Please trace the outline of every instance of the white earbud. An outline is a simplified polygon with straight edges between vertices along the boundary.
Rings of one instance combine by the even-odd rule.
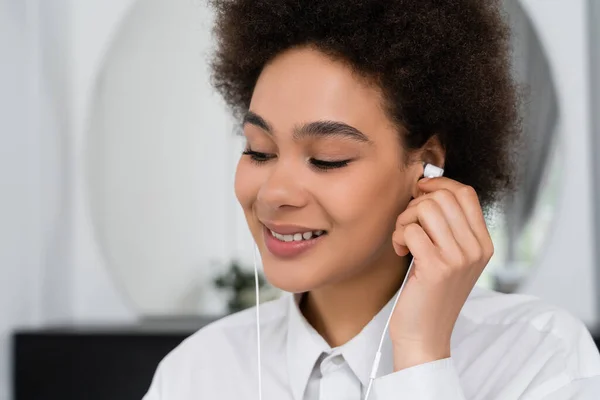
[[[424,163],[424,169],[423,176],[426,178],[434,178],[443,176],[444,171],[445,170],[432,164],[426,163]]]

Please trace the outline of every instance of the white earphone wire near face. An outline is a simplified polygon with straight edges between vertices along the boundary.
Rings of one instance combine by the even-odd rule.
[[[396,307],[399,297],[402,292],[413,265],[414,257],[410,263],[405,276],[402,284],[395,298],[392,308],[385,325],[374,360],[372,367],[370,376],[369,381],[365,395],[364,400],[368,400],[371,392],[373,383],[376,377],[378,370],[379,364],[381,357],[381,351],[386,333],[387,333],[390,321]]]
[[[373,383],[376,377],[381,357],[381,351],[384,339],[389,327],[390,322],[395,309],[406,282],[411,272],[415,258],[412,258],[400,288],[396,296],[390,313],[387,320],[382,334],[379,343],[378,349],[375,356],[372,367],[368,386],[365,395],[364,400],[368,400],[371,392]],[[423,177],[428,178],[443,177],[444,170],[441,168],[431,164],[424,163],[424,168]]]
[[[253,251],[253,261],[255,277],[256,311],[257,348],[258,386],[258,399],[262,400],[262,377],[261,370],[262,372],[261,359],[261,347],[260,324],[260,312],[259,308],[260,302],[260,295],[258,273],[257,259],[258,247],[254,242]]]

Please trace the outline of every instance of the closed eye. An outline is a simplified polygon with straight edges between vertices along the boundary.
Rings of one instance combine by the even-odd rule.
[[[250,149],[246,149],[243,153],[243,155],[245,155],[249,156],[254,163],[261,164],[266,162],[276,157],[274,156],[276,155],[266,153],[258,152],[254,151]]]
[[[345,167],[353,160],[349,159],[345,160],[329,161],[312,158],[308,161],[314,168],[320,171],[325,171],[333,169],[337,169]],[[242,154],[249,156],[254,163],[259,164],[263,164],[277,157],[273,154],[254,151],[250,149],[246,149]]]
[[[326,170],[342,168],[348,165],[352,160],[327,161],[311,158],[310,161],[311,165],[320,170],[326,171]]]

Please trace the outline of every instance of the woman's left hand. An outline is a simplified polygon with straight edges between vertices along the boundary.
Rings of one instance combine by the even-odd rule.
[[[407,208],[397,219],[393,240],[395,251],[403,257],[410,252],[414,258],[414,264],[399,300],[390,324],[390,334],[394,349],[394,359],[395,371],[427,362],[450,357],[450,341],[456,320],[470,292],[493,254],[493,246],[476,192],[473,188],[447,178],[422,179],[418,186],[424,194],[410,202]]]

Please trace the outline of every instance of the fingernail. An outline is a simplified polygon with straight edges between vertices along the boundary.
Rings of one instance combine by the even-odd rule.
[[[424,183],[430,180],[430,178],[423,178],[419,181],[423,183]]]

